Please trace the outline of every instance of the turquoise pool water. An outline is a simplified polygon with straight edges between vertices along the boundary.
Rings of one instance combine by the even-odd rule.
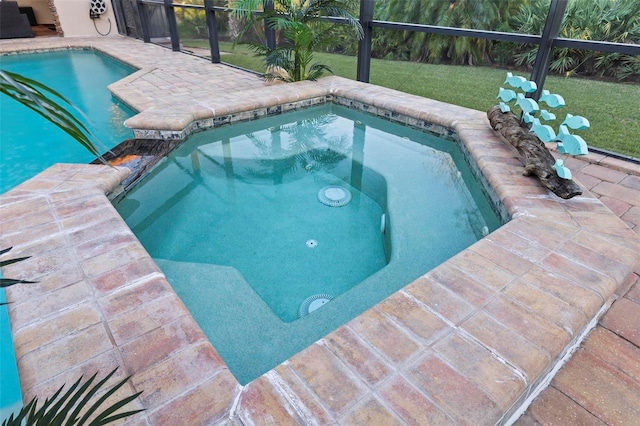
[[[5,305],[0,306],[0,420],[7,418],[11,413],[19,411],[22,406],[22,401],[14,351],[9,325],[9,321],[7,309]],[[0,290],[0,303],[5,303],[5,298],[4,290]]]
[[[249,137],[222,136],[220,143],[210,143],[210,132],[194,136],[172,156],[173,163],[153,175],[146,186],[133,192],[119,205],[119,209],[147,250],[156,258],[203,264],[227,265],[235,268],[280,319],[289,322],[296,320],[301,301],[316,294],[339,295],[385,266],[387,262],[380,225],[385,206],[384,179],[370,171],[363,171],[364,180],[378,183],[379,189],[340,179],[352,162],[347,160],[352,149],[340,135],[331,135],[327,128],[340,119],[334,115],[324,117],[324,122],[302,120],[293,125],[280,125],[275,129],[255,132]],[[345,206],[333,207],[320,204],[318,194],[331,186],[353,197]],[[380,194],[377,201],[367,194]],[[356,259],[351,253],[361,253]]]
[[[240,383],[247,383],[468,246],[501,224],[467,167],[456,143],[331,104],[212,130],[192,136],[157,167],[118,204],[117,208],[162,270]],[[318,193],[330,184],[350,193],[353,199],[343,207],[330,207],[319,202]],[[328,294],[334,299],[298,320],[297,311],[303,300],[315,294]]]
[[[106,149],[111,148],[123,140],[132,137],[132,131],[123,126],[123,122],[134,114],[130,108],[114,99],[105,87],[131,73],[134,69],[92,50],[66,50],[53,52],[0,56],[0,68],[19,73],[48,85],[69,99],[87,115],[94,126],[98,137]],[[2,94],[0,101],[0,194],[7,191],[52,165],[59,162],[80,163],[89,163],[95,158],[65,133],[34,112]]]

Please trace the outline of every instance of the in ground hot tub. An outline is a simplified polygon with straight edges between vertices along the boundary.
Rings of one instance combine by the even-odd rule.
[[[223,127],[193,135],[158,166],[116,206],[119,211],[167,277],[239,381],[245,384],[467,247],[501,224],[477,181],[472,176],[456,143],[333,104],[329,104],[250,122]]]

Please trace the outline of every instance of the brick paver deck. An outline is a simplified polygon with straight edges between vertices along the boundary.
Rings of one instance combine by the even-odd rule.
[[[517,424],[568,425],[631,425],[639,423],[640,415],[640,280],[638,276],[640,270],[636,270],[616,292],[619,297],[599,321],[598,325],[588,336],[566,365],[562,367],[549,386],[532,404],[525,414],[518,420]],[[588,161],[572,159],[571,166],[576,179],[626,223],[635,233],[640,233],[640,179],[639,166],[628,162],[612,161],[597,155],[589,155]]]
[[[551,424],[625,423],[638,413],[638,317],[640,246],[638,219],[638,167],[592,155],[592,163],[569,165],[592,191],[567,202],[549,194],[532,178],[524,178],[511,150],[490,129],[484,113],[335,77],[316,82],[267,87],[253,75],[122,37],[96,39],[56,39],[0,42],[0,51],[92,45],[141,69],[110,87],[114,93],[142,113],[127,121],[140,137],[181,137],[197,128],[251,118],[313,102],[332,101],[382,114],[393,120],[437,130],[453,129],[512,218],[509,223],[343,326],[244,387],[237,382],[159,270],[104,195],[115,191],[128,171],[104,166],[56,165],[0,197],[0,246],[15,246],[13,253],[33,256],[6,269],[7,275],[38,280],[39,285],[11,287],[8,296],[18,366],[25,399],[48,394],[61,383],[74,381],[79,376],[120,366],[119,377],[133,375],[123,392],[145,391],[132,405],[147,410],[126,422],[134,425],[227,424],[495,424],[513,420],[530,393],[545,383],[546,374],[612,302],[613,306],[519,422]],[[216,88],[203,93],[203,78]]]

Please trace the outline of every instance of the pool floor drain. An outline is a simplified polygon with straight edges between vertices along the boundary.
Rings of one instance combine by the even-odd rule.
[[[321,189],[318,194],[318,200],[322,203],[328,206],[333,207],[339,207],[343,206],[347,204],[351,201],[352,197],[351,192],[347,189],[339,186],[335,186],[327,186]]]
[[[316,294],[305,299],[301,304],[299,308],[298,314],[298,318],[301,318],[307,315],[321,307],[332,300],[333,296],[326,294]]]
[[[309,248],[313,248],[317,247],[318,243],[318,241],[313,239],[310,239],[306,241],[306,246]]]

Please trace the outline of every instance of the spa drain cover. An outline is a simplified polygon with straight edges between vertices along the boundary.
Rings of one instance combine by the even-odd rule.
[[[304,300],[299,307],[298,318],[301,318],[309,314],[319,308],[333,299],[333,296],[326,294],[317,294],[312,296],[311,296]]]
[[[322,203],[328,206],[333,207],[339,207],[344,206],[350,202],[352,198],[351,192],[347,189],[339,186],[326,186],[319,191],[318,196],[318,200]]]

